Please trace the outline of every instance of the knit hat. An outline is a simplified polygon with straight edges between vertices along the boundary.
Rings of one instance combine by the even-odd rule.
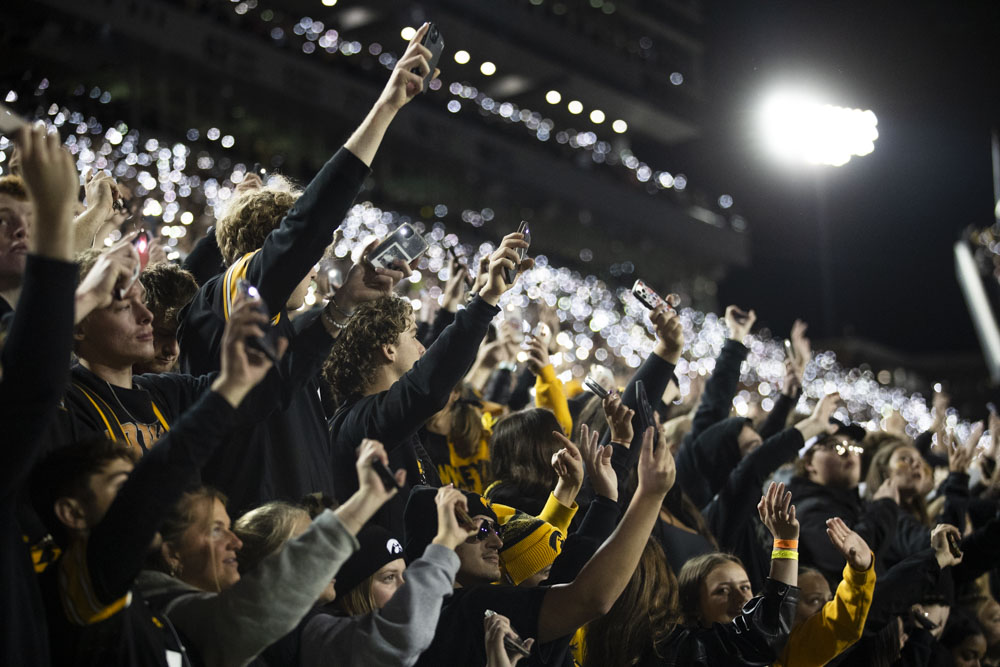
[[[347,594],[384,566],[398,559],[404,558],[403,548],[399,541],[387,530],[378,525],[368,524],[358,533],[357,537],[361,548],[347,560],[336,575],[335,588],[338,598]]]
[[[552,563],[561,551],[562,543],[564,538],[561,532],[547,522],[522,512],[517,512],[505,522],[501,530],[501,536],[504,543],[500,551],[503,567],[516,586]]]
[[[436,488],[419,485],[412,488],[404,510],[403,520],[405,533],[404,537],[406,559],[411,562],[419,558],[437,534],[437,509],[435,504]],[[496,522],[497,516],[490,507],[487,500],[477,493],[462,491],[466,497],[469,517],[486,516]]]

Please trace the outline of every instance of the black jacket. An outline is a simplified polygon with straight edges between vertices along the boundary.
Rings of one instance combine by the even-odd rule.
[[[457,314],[454,322],[446,328],[414,366],[387,390],[366,396],[355,396],[345,401],[329,421],[329,435],[332,451],[337,500],[343,502],[358,489],[358,481],[354,466],[356,449],[365,437],[381,441],[387,448],[391,469],[407,468],[407,487],[386,504],[377,516],[377,522],[401,535],[403,531],[402,514],[409,492],[408,486],[422,482],[422,476],[434,486],[437,479],[436,469],[419,442],[417,433],[423,424],[446,405],[451,391],[466,374],[472,364],[492,318],[500,311],[478,297]]]
[[[273,317],[278,334],[289,339],[290,349],[280,364],[286,378],[293,373],[299,377],[293,390],[283,397],[282,408],[262,423],[240,429],[229,438],[203,469],[203,480],[227,492],[233,509],[244,510],[274,499],[296,501],[312,491],[334,495],[334,463],[327,437],[325,412],[318,396],[320,368],[333,343],[316,312],[304,314],[291,323],[284,307],[293,291],[320,258],[369,173],[368,166],[343,147],[320,170],[276,229],[269,234],[260,250],[235,261],[226,272],[206,281],[188,306],[181,312],[178,336],[183,371],[198,376],[218,369],[222,335],[240,277],[255,285]]]
[[[894,539],[899,511],[898,507],[892,500],[883,499],[867,503],[863,502],[855,489],[843,489],[819,485],[805,478],[797,476],[792,478],[789,485],[800,526],[800,553],[802,564],[816,567],[831,581],[839,581],[846,560],[829,540],[826,531],[826,520],[833,517],[839,517],[865,540],[875,555],[875,561],[880,576],[885,567],[883,555]]]
[[[761,593],[746,604],[741,614],[728,624],[715,624],[709,629],[678,626],[668,637],[659,651],[663,658],[659,664],[663,667],[685,666],[730,667],[769,665],[778,659],[787,640],[794,618],[800,589],[767,578]]]
[[[677,456],[677,478],[685,492],[698,507],[704,507],[711,499],[714,494],[707,485],[702,482],[704,474],[697,461],[697,455],[690,449],[702,433],[711,426],[729,417],[732,407],[732,402],[737,390],[742,362],[746,359],[749,351],[744,345],[736,341],[730,339],[725,341],[712,373],[705,385],[705,389],[693,418],[691,430],[684,438]],[[736,465],[733,461],[726,472]]]

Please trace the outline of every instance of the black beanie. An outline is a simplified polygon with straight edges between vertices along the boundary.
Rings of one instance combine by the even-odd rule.
[[[368,524],[358,533],[357,537],[361,548],[350,557],[336,574],[335,589],[338,598],[344,596],[384,566],[395,560],[404,558],[402,545],[389,531],[377,525]]]
[[[412,488],[404,512],[404,542],[407,561],[412,562],[421,556],[437,534],[437,508],[435,502],[436,488],[421,485]],[[497,516],[483,497],[475,493],[462,491],[466,497],[469,517],[486,516],[497,522]]]

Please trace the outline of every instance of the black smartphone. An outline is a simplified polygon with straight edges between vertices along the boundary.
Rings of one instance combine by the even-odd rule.
[[[373,458],[370,464],[380,478],[386,491],[390,491],[394,489],[398,491],[402,488],[397,482],[391,470],[378,458]]]
[[[2,103],[0,103],[0,133],[12,136],[16,132],[23,127],[30,127],[30,122],[18,114],[13,109]]]
[[[632,293],[648,310],[653,310],[663,303],[663,299],[653,290],[646,285],[641,279],[637,279],[632,288]]]
[[[264,337],[248,337],[245,342],[250,347],[260,352],[273,363],[277,365],[277,356],[275,342],[276,330],[268,325]],[[244,279],[240,279],[237,283],[237,289],[244,298],[253,299],[257,304],[256,309],[267,316],[269,315],[268,309],[256,287]]]
[[[637,380],[635,384],[637,399],[638,412],[640,417],[640,427],[643,433],[651,426],[654,427],[654,440],[653,445],[655,450],[659,443],[659,435],[654,416],[652,407],[650,403],[642,380]]]
[[[446,251],[461,268],[465,270],[465,283],[470,287],[474,284],[474,280],[469,271],[467,266],[460,259],[455,251],[454,246],[447,246]]]
[[[519,269],[520,264],[524,259],[527,253],[527,248],[520,248],[516,250],[518,257],[518,265],[514,270],[503,268],[505,281],[508,284],[512,284]],[[530,245],[530,234],[527,221],[522,220],[516,232],[525,235],[525,239]]]
[[[503,638],[504,647],[508,654],[516,653],[524,657],[530,656],[530,651],[525,647],[523,642],[508,635]],[[488,617],[493,616],[497,613],[488,609],[485,612],[485,616]]]
[[[950,532],[946,534],[949,550],[955,558],[962,558],[963,553],[958,543],[960,539],[954,534]]]
[[[610,392],[609,392],[598,382],[589,376],[584,379],[584,387],[592,392],[602,400],[606,399]]]
[[[429,71],[424,79],[423,86],[423,92],[428,92],[430,83],[433,79],[435,69],[441,57],[444,47],[444,43],[443,36],[435,23],[431,23],[421,44],[428,49],[431,54],[428,61]],[[415,68],[412,72],[419,74],[419,70]]]
[[[786,358],[795,361],[795,354],[790,339],[784,339],[784,347]]]

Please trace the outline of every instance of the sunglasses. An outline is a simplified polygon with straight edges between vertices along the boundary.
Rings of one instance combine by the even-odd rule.
[[[499,538],[500,537],[499,528],[496,523],[488,519],[482,519],[479,528],[478,532],[466,540],[469,542],[475,541],[477,542],[487,540],[492,534]]]

